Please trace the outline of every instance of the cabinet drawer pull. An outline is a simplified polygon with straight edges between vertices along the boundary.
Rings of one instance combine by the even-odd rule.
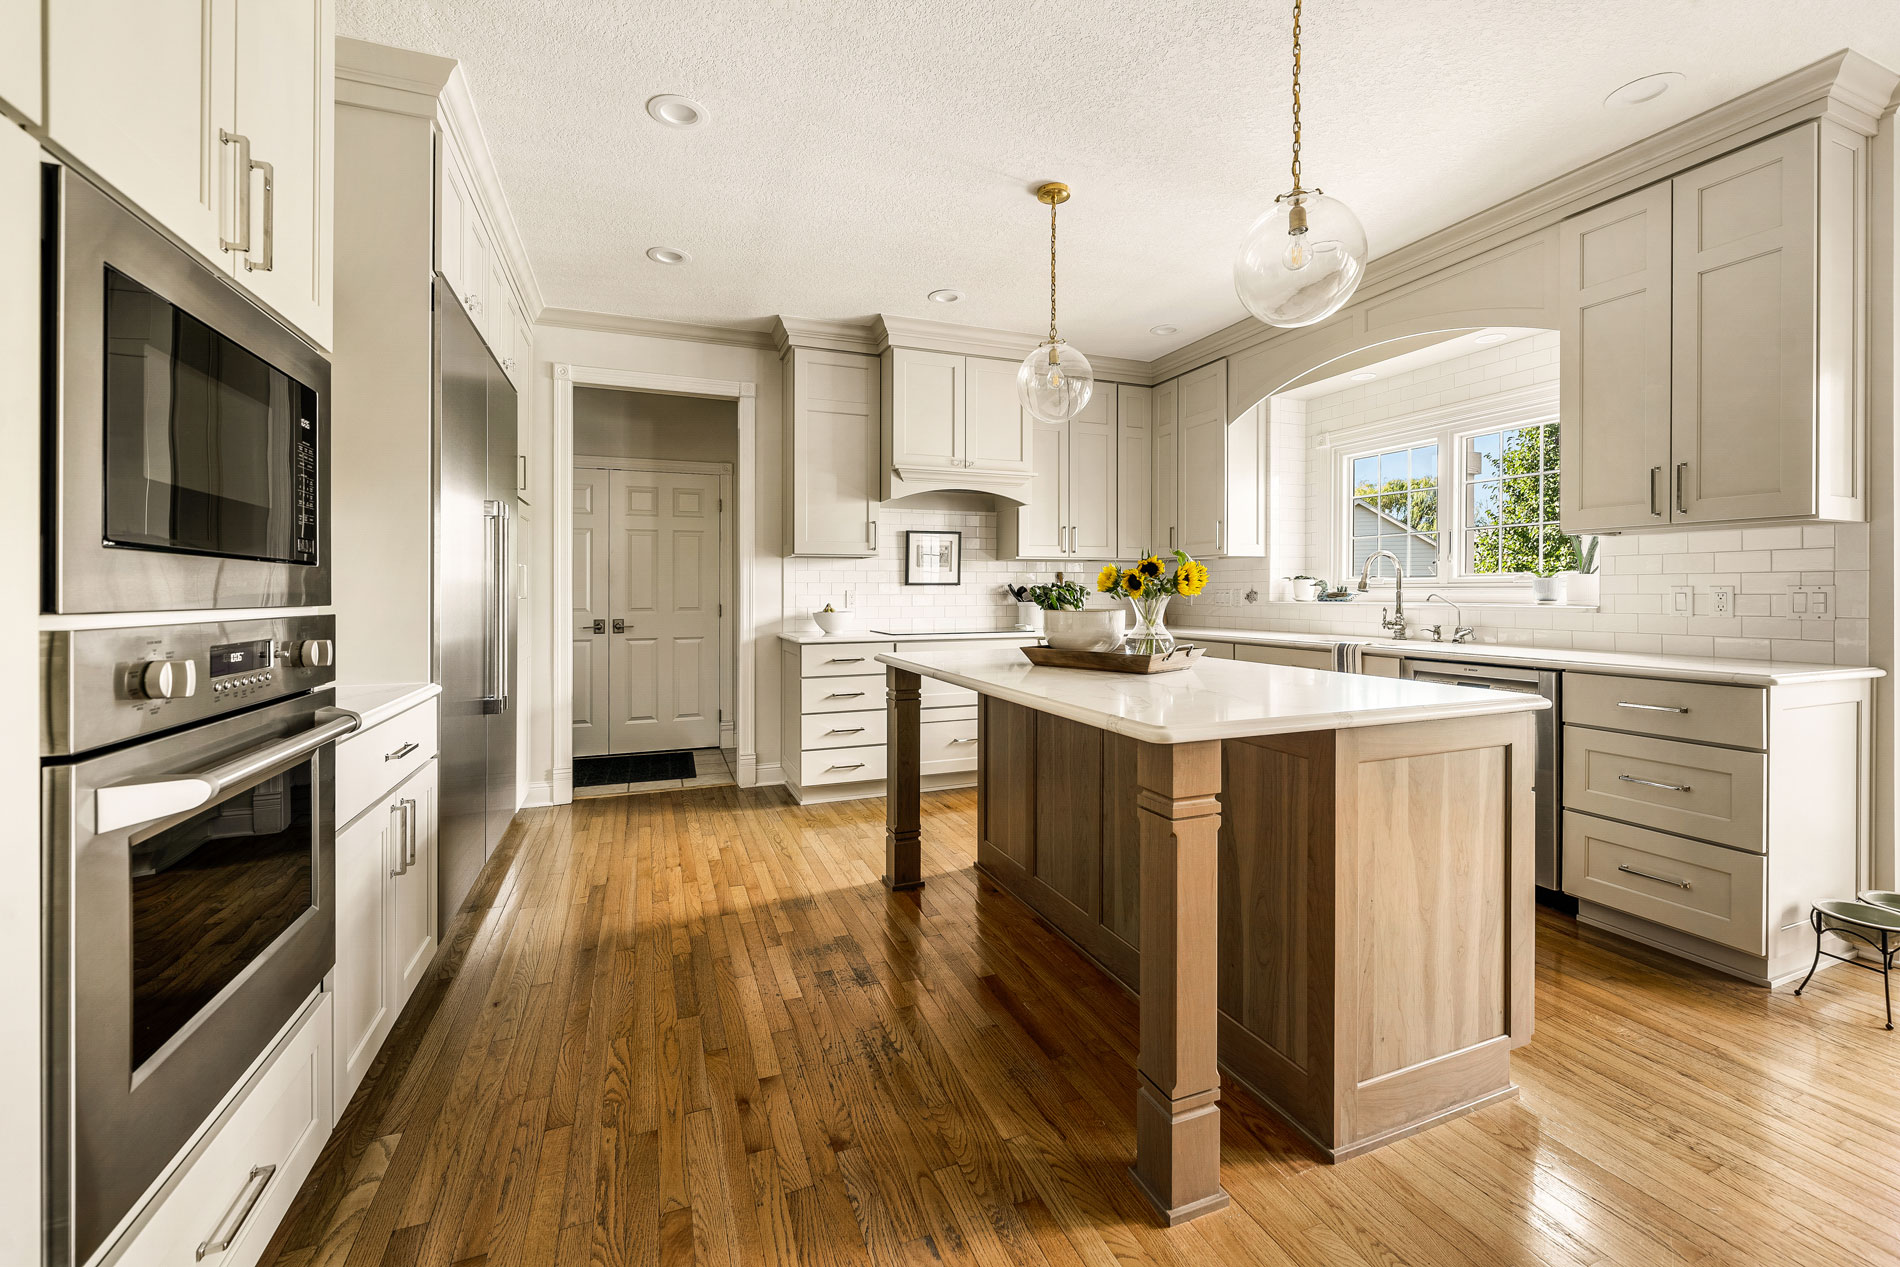
[[[396,854],[398,865],[390,869],[389,874],[390,878],[397,878],[407,873],[409,865],[407,858],[408,826],[408,816],[404,800],[398,800],[390,804],[389,813],[398,835]]]
[[[1674,886],[1687,891],[1692,887],[1690,881],[1655,874],[1623,864],[1618,864],[1618,871],[1654,881]]]
[[[220,146],[235,144],[238,148],[238,166],[242,178],[238,186],[238,213],[239,237],[232,239],[219,238],[222,251],[248,254],[252,248],[251,231],[251,187],[250,174],[253,167],[250,139],[246,136],[219,128]]]
[[[1674,792],[1687,792],[1691,790],[1690,785],[1679,785],[1650,780],[1624,773],[1617,776],[1618,780],[1628,783],[1637,784]]]
[[[834,657],[827,660],[826,663],[861,663],[867,658],[862,656],[855,657]]]
[[[256,160],[251,163],[252,168],[263,173],[263,260],[261,264],[253,264],[246,252],[245,271],[274,271],[274,165],[264,160]],[[247,184],[250,176],[248,171],[243,175]]]
[[[263,1194],[278,1167],[272,1164],[255,1167],[250,1171],[243,1188],[207,1240],[198,1245],[195,1258],[201,1262],[209,1253],[226,1251],[234,1241]]]
[[[827,735],[854,734],[863,733],[865,727],[842,728],[834,728],[824,733]]]
[[[1649,483],[1649,495],[1650,513],[1655,517],[1660,517],[1664,514],[1657,501],[1657,481],[1662,472],[1663,467],[1659,465],[1650,468]]]
[[[826,771],[862,769],[865,763],[861,763],[839,764],[834,764],[828,767]]]
[[[1617,701],[1617,707],[1630,709],[1663,712],[1685,715],[1691,711],[1688,707],[1680,706],[1673,706],[1624,701]]]
[[[419,743],[415,741],[408,741],[395,750],[384,755],[385,762],[402,759],[418,749]]]
[[[1685,498],[1684,487],[1684,479],[1688,462],[1677,463],[1675,470],[1675,493],[1676,507],[1679,513],[1688,514]]]
[[[948,741],[950,746],[978,743],[977,739],[973,737],[965,737],[953,739]]]
[[[826,699],[847,698],[859,698],[866,694],[862,691],[853,691],[851,692],[834,692],[827,694]]]

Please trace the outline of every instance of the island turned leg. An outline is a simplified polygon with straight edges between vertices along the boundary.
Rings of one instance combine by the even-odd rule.
[[[886,791],[887,810],[885,886],[894,891],[921,888],[924,883],[921,871],[920,784],[921,740],[921,680],[919,674],[887,666],[887,758]]]
[[[1220,1183],[1219,1075],[1217,1069],[1217,861],[1220,814],[1221,745],[1216,741],[1173,745],[1140,744],[1137,755],[1137,812],[1140,848],[1140,1036],[1136,1115],[1137,1147],[1133,1176],[1169,1225],[1177,1224],[1226,1207],[1230,1200]]]

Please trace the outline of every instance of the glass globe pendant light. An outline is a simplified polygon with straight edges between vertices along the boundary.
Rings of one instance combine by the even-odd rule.
[[[1352,211],[1338,200],[1301,186],[1300,40],[1301,0],[1295,0],[1293,10],[1292,102],[1292,189],[1276,198],[1274,207],[1251,226],[1235,260],[1235,284],[1239,299],[1259,320],[1279,328],[1312,325],[1335,312],[1348,301],[1362,278],[1368,252],[1365,231]]]
[[[1032,416],[1047,422],[1066,422],[1080,413],[1091,397],[1094,383],[1092,367],[1085,356],[1057,336],[1056,242],[1056,207],[1070,198],[1070,190],[1065,184],[1050,182],[1035,190],[1036,199],[1050,207],[1051,221],[1050,256],[1050,326],[1048,338],[1024,359],[1018,373],[1019,402]]]

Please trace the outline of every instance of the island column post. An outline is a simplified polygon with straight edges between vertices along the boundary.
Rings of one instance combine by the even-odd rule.
[[[1140,976],[1135,1181],[1167,1223],[1173,1226],[1227,1207],[1230,1198],[1221,1185],[1217,996],[1218,853],[1222,744],[1208,741],[1173,744],[1140,743],[1136,760],[1136,797],[1140,858]]]
[[[921,869],[921,728],[921,677],[917,673],[887,665],[886,865],[882,883],[892,891],[918,889],[924,885]]]

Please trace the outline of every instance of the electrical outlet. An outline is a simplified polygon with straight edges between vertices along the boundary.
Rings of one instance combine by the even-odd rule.
[[[1237,597],[1235,589],[1230,586],[1221,586],[1214,589],[1214,602],[1215,606],[1230,607],[1237,605]]]
[[[1670,606],[1668,614],[1685,617],[1694,615],[1694,588],[1688,584],[1670,587]]]
[[[1717,617],[1732,617],[1735,613],[1735,601],[1736,587],[1728,585],[1717,585],[1710,587],[1711,601],[1711,614]]]

